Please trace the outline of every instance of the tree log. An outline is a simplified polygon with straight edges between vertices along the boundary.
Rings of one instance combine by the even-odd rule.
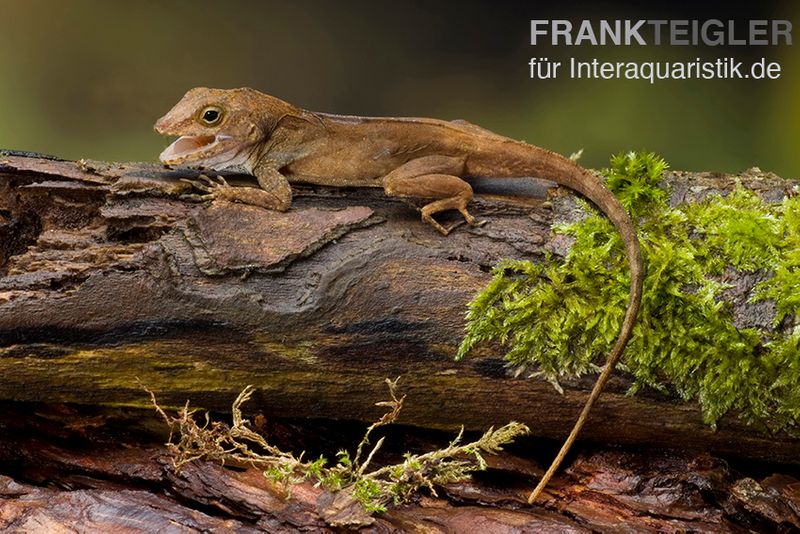
[[[480,228],[461,227],[445,238],[419,222],[418,214],[403,203],[385,198],[380,190],[297,188],[292,210],[285,214],[227,202],[200,204],[178,198],[190,187],[178,179],[197,175],[185,170],[169,170],[153,165],[63,161],[7,154],[0,157],[0,300],[0,400],[143,406],[149,402],[138,381],[155,391],[165,405],[193,404],[223,411],[248,383],[259,388],[251,404],[272,416],[317,417],[368,421],[383,413],[372,404],[385,397],[384,378],[401,376],[401,390],[408,395],[401,422],[425,427],[482,429],[514,420],[528,424],[535,434],[560,439],[569,431],[595,377],[567,382],[562,396],[547,382],[510,376],[497,346],[486,346],[461,363],[452,359],[463,334],[465,305],[490,279],[489,269],[501,258],[541,258],[546,251],[562,255],[570,242],[550,233],[551,222],[573,220],[583,214],[568,194],[545,198],[546,184],[538,184],[538,198],[508,204],[489,195],[477,201],[476,215],[491,222]],[[715,432],[703,423],[698,408],[658,394],[626,397],[627,380],[618,376],[596,406],[582,438],[603,442],[656,445],[791,462],[800,462],[800,441],[786,435],[765,435],[730,416],[722,420]],[[738,177],[710,174],[672,173],[673,201],[693,200],[714,191],[731,190],[737,180],[768,198],[779,198],[798,184],[753,170]]]
[[[0,531],[50,534],[54,532],[211,532],[328,533],[348,531],[334,525],[326,507],[334,496],[307,479],[293,486],[290,499],[283,485],[269,482],[257,468],[226,468],[208,461],[195,461],[176,473],[166,447],[147,441],[147,433],[130,430],[139,426],[136,418],[120,410],[100,417],[75,410],[42,406],[3,406],[0,442]],[[474,534],[494,533],[685,532],[795,532],[800,526],[800,480],[784,473],[740,474],[724,461],[705,454],[605,451],[583,454],[552,482],[541,505],[526,505],[533,478],[542,474],[532,462],[507,455],[487,456],[489,470],[473,480],[437,487],[438,499],[423,494],[410,504],[392,507],[370,519],[356,506],[334,519],[352,526],[364,525],[360,532],[379,533],[416,532]],[[338,437],[335,424],[320,427],[311,422],[301,429],[303,437]],[[425,450],[439,445],[424,443]]]

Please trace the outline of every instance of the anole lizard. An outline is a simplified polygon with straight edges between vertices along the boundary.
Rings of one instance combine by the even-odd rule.
[[[247,88],[227,90],[194,87],[154,126],[159,135],[181,136],[159,155],[165,165],[186,165],[219,171],[227,169],[254,175],[261,187],[230,187],[222,178],[192,183],[203,192],[196,199],[225,199],[282,211],[288,210],[292,201],[290,183],[306,183],[329,186],[382,187],[388,196],[431,201],[421,208],[422,219],[445,235],[450,232],[432,217],[439,212],[457,209],[471,226],[482,224],[466,210],[473,195],[472,187],[461,177],[541,177],[571,189],[590,200],[610,219],[622,236],[631,273],[630,297],[620,334],[574,427],[554,461],[528,499],[533,504],[564,459],[620,357],[630,337],[640,305],[644,272],[637,235],[629,216],[614,195],[598,179],[565,157],[536,146],[519,142],[462,121],[446,121],[423,118],[376,118],[316,113],[301,109],[277,98]]]

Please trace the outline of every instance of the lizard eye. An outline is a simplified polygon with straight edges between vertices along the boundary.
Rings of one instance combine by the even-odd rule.
[[[216,106],[208,106],[201,111],[200,115],[200,119],[205,125],[212,126],[218,124],[221,120],[223,116],[223,110]]]

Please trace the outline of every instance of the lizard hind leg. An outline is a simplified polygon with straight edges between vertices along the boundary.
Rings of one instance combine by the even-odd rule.
[[[468,212],[467,206],[474,196],[471,186],[457,175],[463,174],[465,163],[464,159],[445,156],[426,156],[409,162],[392,171],[383,178],[384,191],[388,196],[433,201],[420,208],[423,221],[431,225],[444,235],[448,234],[453,228],[446,228],[436,221],[432,216],[440,212],[454,209],[459,211],[467,223],[473,226],[479,226],[483,224]]]
[[[444,235],[448,235],[454,227],[446,228],[434,219],[432,215],[449,210],[458,210],[462,215],[467,223],[473,226],[481,226],[486,221],[479,221],[468,212],[467,207],[473,196],[472,188],[468,183],[456,176],[441,174],[428,174],[411,178],[402,178],[384,182],[384,187],[387,195],[397,197],[423,199],[437,199],[424,205],[421,209],[422,220],[431,225]]]

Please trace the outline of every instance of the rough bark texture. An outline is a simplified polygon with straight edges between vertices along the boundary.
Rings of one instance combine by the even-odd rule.
[[[582,216],[569,195],[507,207],[486,199],[477,213],[491,222],[480,228],[461,227],[445,238],[419,222],[417,212],[372,190],[300,190],[290,213],[279,213],[233,203],[194,204],[177,197],[189,187],[177,179],[186,171],[168,171],[155,165],[60,161],[6,155],[0,158],[0,321],[0,400],[69,402],[142,406],[148,402],[136,379],[155,391],[166,405],[181,405],[186,399],[209,408],[224,409],[247,383],[259,388],[254,401],[271,416],[320,417],[369,421],[381,412],[372,404],[384,395],[384,378],[399,376],[408,399],[402,422],[426,427],[482,429],[516,419],[526,423],[539,435],[560,439],[572,425],[594,377],[568,384],[562,396],[547,382],[509,377],[498,351],[488,346],[459,364],[452,357],[463,334],[464,306],[490,280],[489,269],[502,257],[539,257],[545,250],[562,254],[568,245],[563,237],[552,239],[550,223]],[[647,443],[794,462],[800,457],[800,442],[787,436],[763,435],[730,416],[713,432],[702,422],[696,407],[655,395],[625,397],[625,380],[619,377],[594,411],[583,438],[609,443]],[[735,179],[720,175],[672,174],[675,200],[690,200],[735,185]],[[779,198],[796,183],[753,172],[738,178],[766,196]]]
[[[341,532],[347,529],[331,526],[330,503],[336,498],[308,481],[293,487],[291,498],[280,485],[270,484],[257,469],[233,469],[202,461],[189,464],[176,474],[165,448],[152,441],[152,434],[141,428],[141,414],[120,412],[89,413],[68,406],[7,405],[3,407],[3,433],[0,437],[0,521],[1,531],[50,534],[54,532],[271,532]],[[687,532],[796,532],[800,527],[800,481],[795,474],[769,472],[742,474],[722,460],[706,454],[602,450],[583,453],[550,486],[541,505],[527,506],[526,497],[541,470],[534,462],[505,454],[488,457],[490,468],[472,481],[437,488],[439,499],[426,495],[371,519],[357,510],[346,510],[336,518],[363,532],[406,532],[480,534],[490,533]],[[315,440],[341,440],[342,430],[332,423],[291,428],[277,424],[266,425],[271,439],[293,434],[307,440],[306,446],[316,447]],[[436,441],[404,430],[401,434],[424,448],[441,445],[441,437]],[[395,432],[386,442],[394,442],[402,435]]]
[[[150,165],[60,161],[0,153],[0,430],[0,530],[35,532],[63,530],[133,532],[238,531],[333,531],[323,510],[333,497],[308,482],[295,487],[291,500],[254,469],[233,470],[200,461],[175,474],[148,412],[136,409],[150,402],[137,380],[155,391],[163,404],[181,405],[186,401],[222,411],[247,383],[259,388],[249,407],[273,421],[283,418],[371,421],[383,411],[372,404],[385,398],[384,378],[403,375],[399,386],[408,397],[400,421],[422,427],[483,429],[515,419],[529,424],[537,435],[560,439],[570,429],[592,383],[592,377],[566,384],[561,396],[547,382],[509,377],[497,347],[486,346],[461,364],[451,360],[462,335],[465,305],[490,280],[489,269],[501,258],[538,258],[546,251],[562,255],[570,243],[549,231],[553,221],[573,220],[582,214],[568,195],[505,204],[485,196],[476,212],[491,222],[482,228],[460,228],[446,239],[419,222],[417,212],[374,191],[297,190],[293,210],[284,214],[223,202],[205,205],[180,200],[186,174]],[[782,468],[767,467],[749,477],[708,453],[798,463],[800,442],[786,435],[764,435],[729,416],[711,433],[696,408],[656,394],[627,398],[625,377],[618,377],[595,409],[583,437],[601,443],[647,445],[647,452],[601,451],[582,455],[552,486],[544,506],[527,507],[524,500],[541,470],[535,462],[506,455],[492,459],[490,472],[474,481],[438,489],[444,500],[427,497],[379,516],[365,530],[445,532],[729,531],[746,530],[790,531],[800,527],[800,483]],[[313,421],[297,428],[271,426],[271,437],[294,436],[297,450],[336,452],[338,424]],[[671,174],[675,203],[734,187],[732,176]],[[766,197],[778,198],[797,184],[753,171],[738,178]],[[758,323],[764,311],[740,302],[736,312],[743,322]],[[407,429],[398,432],[417,446],[430,444]],[[310,438],[330,441],[324,448]]]

